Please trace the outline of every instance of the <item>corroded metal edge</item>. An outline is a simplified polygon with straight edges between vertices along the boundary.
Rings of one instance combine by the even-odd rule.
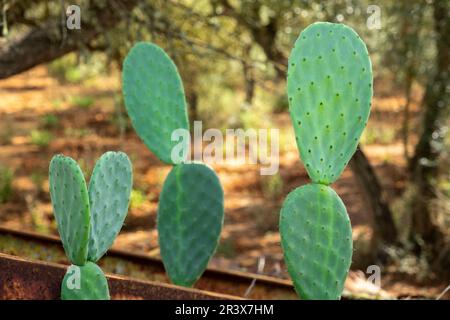
[[[0,299],[28,299],[39,300],[60,299],[60,293],[61,283],[66,271],[67,267],[59,264],[36,261],[34,261],[0,253]],[[195,289],[179,287],[174,285],[145,281],[136,280],[125,277],[106,274],[112,299],[165,300],[206,300],[210,299],[219,300],[234,300],[240,298],[232,296],[214,293]]]
[[[296,299],[297,297],[291,281],[267,276],[232,270],[227,270],[216,268],[207,268],[195,286],[197,289],[223,293],[235,296],[242,296],[253,283],[252,289],[247,298],[258,299],[271,297],[281,299]],[[112,257],[134,262],[157,273],[165,274],[164,267],[160,259],[141,253],[136,253],[115,249],[110,249],[107,253],[107,257]],[[33,232],[16,230],[0,227],[0,234],[9,235],[28,241],[37,242],[45,246],[50,245],[57,245],[62,249],[62,245],[59,237],[44,235]]]

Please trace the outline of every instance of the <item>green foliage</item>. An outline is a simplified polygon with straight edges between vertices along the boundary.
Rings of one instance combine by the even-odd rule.
[[[88,259],[94,262],[100,259],[113,243],[121,228],[127,214],[132,183],[132,173],[131,164],[126,154],[119,152],[107,152],[98,160],[94,168],[89,185],[89,196],[91,219]]]
[[[169,277],[174,284],[186,286],[192,286],[202,274],[217,246],[223,222],[224,216],[223,191],[218,178],[214,171],[202,163],[187,163],[174,166],[168,176],[161,191],[157,223],[161,255]]]
[[[88,109],[93,105],[95,101],[94,98],[93,98],[89,96],[74,96],[71,100],[71,105],[74,105],[72,106],[84,109]]]
[[[364,131],[361,137],[361,143],[364,144],[385,144],[385,145],[393,143],[396,137],[397,133],[395,128],[383,126],[368,126]]]
[[[284,184],[280,174],[278,172],[277,174],[271,175],[261,176],[261,185],[262,191],[265,197],[269,199],[273,199],[279,197],[282,193]]]
[[[37,171],[31,174],[30,178],[33,183],[38,191],[42,191],[43,190],[43,186],[47,175],[41,172]]]
[[[60,109],[63,106],[64,100],[60,98],[56,98],[58,99],[53,99],[51,102],[52,108],[56,109]]]
[[[264,128],[271,127],[271,120],[268,116],[268,112],[262,108],[258,108],[252,107],[251,109],[247,109],[239,110],[237,123],[229,123],[231,127],[236,129],[240,128],[247,129]]]
[[[287,97],[286,94],[282,94],[278,96],[273,108],[273,112],[275,113],[279,113],[284,112],[289,110],[289,102]]]
[[[60,83],[80,83],[83,77],[81,71],[77,66],[76,56],[74,54],[66,55],[66,56],[56,60],[49,64],[48,69],[50,74],[57,79]]]
[[[51,234],[48,221],[46,216],[45,213],[39,210],[35,207],[34,207],[30,209],[30,214],[33,227],[38,233],[45,234]]]
[[[47,147],[50,143],[53,138],[53,136],[49,131],[45,130],[32,130],[30,134],[30,142],[34,145],[38,146],[39,147]]]
[[[296,189],[286,197],[280,215],[280,231],[285,260],[297,292],[303,299],[339,299],[350,267],[352,255],[352,234],[350,222],[344,205],[336,193],[327,185],[335,181],[341,174],[356,149],[361,134],[366,124],[370,111],[372,92],[372,75],[371,64],[365,44],[352,29],[342,24],[314,23],[302,32],[296,42],[289,59],[288,79],[287,83],[291,117],[301,158],[313,183]]]
[[[61,83],[66,84],[79,84],[103,72],[104,67],[105,65],[103,56],[94,54],[88,56],[74,53],[71,53],[51,62],[48,66],[49,73]]]
[[[154,44],[141,42],[135,45],[128,54],[123,65],[123,92],[126,108],[132,123],[137,133],[147,146],[161,160],[169,164],[174,164],[171,158],[171,150],[178,142],[171,139],[172,132],[178,128],[189,129],[184,92],[181,80],[176,67],[172,61],[163,50]]]
[[[133,189],[131,190],[130,199],[130,206],[133,210],[134,209],[141,207],[145,201],[145,195],[143,191],[137,189]]]
[[[317,184],[307,184],[291,192],[284,202],[280,215],[280,227],[281,241],[288,270],[292,277],[296,290],[302,299],[339,299],[341,294],[351,261],[352,253],[352,232],[350,222],[344,205],[336,193],[328,186]]]
[[[67,256],[72,263],[80,266],[85,264],[87,260],[90,216],[88,191],[86,185],[82,172],[77,163],[71,158],[60,155],[55,155],[51,161],[49,171],[50,192],[54,213],[57,223],[58,230]]]
[[[313,182],[329,184],[335,181],[340,175],[356,149],[362,132],[367,122],[370,110],[372,91],[372,77],[371,64],[365,44],[352,29],[342,24],[320,23],[314,23],[303,31],[296,42],[289,58],[288,83],[288,94],[290,105],[290,111],[300,155]]]
[[[0,204],[5,202],[8,201],[11,195],[12,191],[12,187],[13,173],[12,169],[2,165],[0,165]]]
[[[42,115],[40,122],[42,126],[43,127],[49,129],[56,128],[58,125],[59,121],[58,117],[54,114],[47,114],[43,116]]]
[[[94,263],[88,261],[86,265],[82,266],[71,265],[68,269],[61,284],[61,300],[109,300],[110,298],[109,290],[107,280],[102,270]]]
[[[132,171],[131,164],[126,154],[119,152],[106,152],[97,162],[93,171],[88,190],[81,169],[73,159],[60,155],[54,156],[50,164],[49,175],[51,198],[58,229],[67,256],[75,266],[74,270],[81,270],[81,290],[70,290],[66,285],[70,275],[66,274],[62,287],[62,299],[109,299],[109,295],[106,280],[100,269],[93,263],[102,257],[114,241],[122,226],[127,213],[132,182]]]
[[[92,133],[92,129],[88,128],[70,128],[70,127],[64,129],[64,136],[68,138],[82,138]]]

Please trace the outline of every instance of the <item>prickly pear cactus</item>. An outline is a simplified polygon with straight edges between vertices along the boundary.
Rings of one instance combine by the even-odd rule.
[[[109,292],[106,278],[100,268],[94,263],[109,249],[121,228],[127,213],[132,183],[132,171],[131,164],[126,154],[119,152],[106,152],[97,162],[92,175],[88,191],[82,172],[74,159],[60,155],[54,156],[50,163],[49,174],[51,199],[60,234],[66,254],[73,264],[68,270],[62,284],[61,299],[109,299]]]
[[[281,241],[285,257],[285,261],[299,294],[304,299],[339,299],[341,294],[346,276],[350,265],[352,253],[352,232],[350,222],[344,204],[334,190],[327,186],[319,184],[308,184],[294,190],[287,197],[280,212],[280,227]]]
[[[124,152],[106,152],[96,163],[89,185],[89,196],[91,216],[90,223],[90,234],[88,256],[88,260],[95,262],[100,259],[113,243],[121,228],[127,214],[132,183],[132,172],[130,160]]]
[[[63,279],[61,287],[61,300],[109,300],[110,298],[109,290],[107,280],[101,269],[93,262],[88,262],[83,266],[71,265]]]
[[[169,277],[174,284],[191,287],[202,274],[217,246],[224,218],[223,192],[218,178],[214,171],[202,163],[187,163],[174,166],[165,181],[160,198],[157,223],[161,255]]]
[[[370,109],[372,93],[372,73],[371,64],[366,46],[355,31],[345,25],[321,22],[312,24],[300,34],[290,55],[289,60],[287,85],[290,111],[300,155],[313,182],[329,184],[335,181],[340,175],[356,149],[362,132],[367,122]]]
[[[372,75],[371,64],[365,44],[353,30],[345,25],[319,22],[312,24],[301,33],[289,58],[288,77],[287,83],[290,113],[301,158],[313,183],[296,189],[287,196],[280,213],[280,231],[285,260],[296,290],[302,299],[339,299],[350,267],[352,254],[352,235],[350,222],[344,205],[339,197],[328,185],[338,179],[357,147],[360,136],[366,124],[370,111],[372,92]]]
[[[175,65],[165,52],[155,44],[142,42],[136,44],[129,52],[123,64],[122,87],[125,103],[128,114],[137,133],[151,151],[161,160],[169,164],[175,164],[171,158],[172,148],[179,143],[171,139],[172,132],[177,129],[189,129],[184,91],[180,76]]]
[[[49,179],[51,199],[59,233],[67,256],[72,263],[78,265],[85,265],[88,251],[89,228],[90,214],[88,192],[83,174],[77,163],[73,159],[60,155],[56,155],[51,161],[49,169]]]
[[[178,285],[192,286],[201,275],[206,267],[217,246],[223,222],[223,192],[218,178],[212,169],[200,163],[185,163],[172,159],[172,152],[176,149],[187,150],[189,141],[182,141],[187,144],[181,147],[179,141],[172,141],[172,133],[178,129],[189,129],[183,86],[175,65],[162,49],[152,43],[137,43],[126,56],[123,68],[123,92],[127,111],[137,133],[148,147],[153,152],[164,162],[175,165],[166,179],[160,198],[157,221],[161,254],[165,268],[172,282]]]

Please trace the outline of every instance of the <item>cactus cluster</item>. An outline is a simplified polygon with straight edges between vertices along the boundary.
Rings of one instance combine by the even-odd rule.
[[[350,267],[352,255],[352,233],[350,221],[344,203],[329,185],[338,179],[358,146],[359,139],[369,117],[373,85],[371,63],[365,44],[352,29],[342,24],[314,23],[303,31],[297,40],[289,58],[287,85],[290,112],[300,155],[312,182],[292,191],[284,201],[280,215],[281,242],[287,267],[299,296],[304,299],[339,299]],[[215,172],[204,163],[173,160],[173,149],[180,144],[172,139],[174,131],[179,129],[190,130],[183,85],[175,65],[167,54],[155,44],[140,42],[132,48],[124,61],[122,81],[125,105],[134,128],[147,147],[162,161],[173,166],[164,183],[159,201],[157,223],[161,257],[170,280],[175,284],[190,287],[199,279],[217,247],[224,219],[224,196],[220,182]],[[132,183],[132,166],[125,153],[108,151],[97,161],[87,188],[83,173],[74,159],[60,155],[53,156],[49,169],[50,193],[59,233],[67,256],[71,263],[63,280],[61,291],[61,299],[110,299],[107,279],[96,263],[107,251],[120,231],[127,213]],[[187,140],[185,150],[190,147]]]
[[[183,161],[175,161],[172,157],[173,147],[179,143],[172,140],[172,133],[179,129],[189,130],[189,126],[183,85],[175,65],[167,54],[155,44],[142,42],[136,44],[129,52],[123,64],[122,87],[125,105],[133,126],[139,136],[149,149],[162,161],[173,166],[164,183],[159,201],[157,223],[160,252],[166,271],[172,283],[184,286],[192,286],[204,271],[218,244],[223,223],[224,211],[223,192],[219,179],[213,170],[203,163]],[[188,144],[184,148],[190,148]]]
[[[58,229],[66,255],[72,264],[63,280],[61,294],[61,299],[109,299],[109,292],[106,279],[100,268],[95,264],[106,252],[113,243],[123,224],[128,210],[129,199],[132,185],[132,171],[131,164],[126,154],[119,152],[106,152],[96,163],[89,185],[87,186],[82,172],[76,161],[69,157],[58,155],[54,156],[50,164],[49,171],[50,193]]]
[[[280,215],[280,225],[281,241],[287,267],[299,296],[304,299],[339,299],[350,267],[352,255],[352,233],[350,221],[342,201],[329,185],[338,179],[357,147],[360,136],[367,122],[370,111],[373,81],[371,64],[367,49],[364,43],[354,30],[342,24],[319,22],[309,26],[300,34],[289,57],[287,88],[290,112],[300,156],[313,183],[298,188],[291,192],[284,201]]]

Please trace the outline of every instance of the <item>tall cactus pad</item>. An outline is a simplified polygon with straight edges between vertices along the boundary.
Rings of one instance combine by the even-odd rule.
[[[335,192],[328,186],[317,184],[309,184],[296,189],[289,194],[284,202],[280,216],[280,227],[281,241],[288,270],[298,294],[302,299],[339,299],[350,267],[352,254],[352,234],[350,222],[344,204]]]
[[[61,291],[61,300],[109,300],[110,298],[109,290],[107,280],[101,269],[93,262],[87,262],[86,266],[70,266],[62,282]]]
[[[198,163],[188,163],[175,166],[168,175],[162,189],[158,211],[157,223],[159,238],[160,250],[164,265],[170,279],[175,284],[189,287],[193,285],[201,275],[206,267],[217,246],[223,222],[224,215],[223,192],[218,178],[214,171],[205,165]]]
[[[160,48],[154,44],[141,42],[137,44],[130,50],[124,62],[122,79],[123,92],[126,108],[136,132],[152,152],[161,160],[169,164],[174,164],[171,158],[172,148],[179,142],[171,140],[172,132],[177,129],[189,129],[184,91],[181,80],[175,65],[166,53]]]
[[[49,178],[51,199],[59,233],[67,256],[72,263],[76,265],[84,265],[86,262],[88,249],[89,227],[90,214],[88,193],[83,174],[77,163],[71,158],[61,155],[57,155],[52,158],[49,169]]]
[[[340,175],[356,149],[361,134],[365,126],[369,115],[372,95],[372,73],[371,64],[367,49],[364,43],[354,30],[344,25],[320,22],[309,26],[299,36],[289,57],[288,78],[287,82],[290,111],[300,155],[313,182],[329,184],[335,181]]]
[[[132,168],[130,160],[124,152],[106,152],[97,162],[93,171],[89,186],[89,195],[91,215],[89,247],[88,256],[88,260],[94,262],[100,259],[113,243],[121,228],[125,219],[128,209],[130,194],[132,186]]]

